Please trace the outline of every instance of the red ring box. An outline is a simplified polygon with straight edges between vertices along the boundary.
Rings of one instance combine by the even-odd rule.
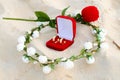
[[[57,51],[62,51],[66,49],[74,43],[74,39],[76,34],[76,21],[74,20],[75,19],[67,16],[58,16],[56,17],[57,29],[57,35],[54,39],[54,42],[53,39],[50,39],[50,40],[46,42],[46,46],[52,49],[59,50]],[[60,42],[61,39],[62,42]]]

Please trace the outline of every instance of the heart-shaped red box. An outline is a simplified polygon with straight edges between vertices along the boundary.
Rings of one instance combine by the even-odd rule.
[[[53,38],[46,42],[46,46],[52,49],[59,50],[57,51],[62,51],[69,47],[70,46],[74,43],[74,39],[76,34],[76,23],[75,19],[68,16],[58,16],[56,17],[57,29],[57,36]]]

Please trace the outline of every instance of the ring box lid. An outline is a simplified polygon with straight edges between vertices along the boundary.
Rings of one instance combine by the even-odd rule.
[[[57,24],[57,32],[59,37],[62,38],[72,41],[74,40],[76,33],[76,21],[72,18],[68,16],[57,16],[56,20]]]

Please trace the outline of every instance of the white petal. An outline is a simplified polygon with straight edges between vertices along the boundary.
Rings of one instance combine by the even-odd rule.
[[[86,49],[90,49],[94,47],[93,46],[91,42],[86,42],[84,45],[85,50]]]
[[[29,59],[25,56],[22,56],[22,59],[24,63],[29,63]]]
[[[107,31],[106,30],[102,28],[101,31],[102,33],[103,31],[104,35],[107,35]]]
[[[39,31],[34,31],[32,35],[33,38],[38,38],[39,36]]]
[[[92,34],[96,34],[97,32],[98,31],[94,30],[93,29]]]
[[[39,62],[42,63],[46,63],[47,61],[47,57],[42,55],[38,57]]]
[[[28,56],[30,56],[35,55],[36,51],[36,49],[32,47],[28,47],[30,48],[27,48],[27,52]]]
[[[43,72],[46,74],[50,73],[52,69],[50,68],[52,67],[46,66],[43,67]]]
[[[90,57],[86,59],[87,64],[93,64],[95,62],[95,58],[92,56],[90,56]]]
[[[73,61],[69,60],[68,59],[65,63],[64,61],[64,67],[67,69],[71,69],[75,66],[74,65]]]
[[[100,32],[99,34],[101,38],[106,36],[107,35],[103,32]]]
[[[25,45],[21,43],[17,45],[17,49],[18,51],[22,51],[24,49]]]
[[[18,39],[18,43],[24,43],[26,41],[25,36],[20,36]]]
[[[98,34],[100,38],[105,38],[105,37],[107,33],[105,29],[100,29],[100,33]]]
[[[107,38],[103,37],[101,38],[100,39],[101,43],[102,42],[106,40],[106,39]]]
[[[63,61],[67,60],[68,59],[64,57],[60,60]]]

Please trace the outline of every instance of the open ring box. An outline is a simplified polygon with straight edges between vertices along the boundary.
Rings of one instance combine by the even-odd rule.
[[[63,51],[64,50],[70,46],[74,43],[74,39],[76,34],[76,22],[73,18],[66,16],[58,16],[56,17],[57,29],[57,36],[53,37],[53,38],[46,42],[46,46],[52,49],[58,50],[59,51]]]

